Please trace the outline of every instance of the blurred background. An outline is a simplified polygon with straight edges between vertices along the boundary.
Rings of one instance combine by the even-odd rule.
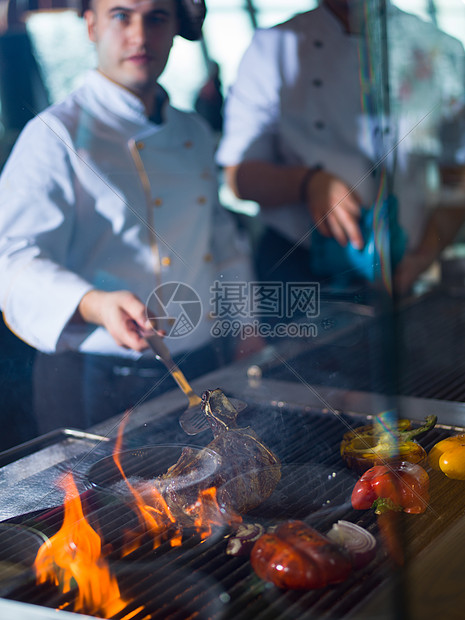
[[[5,160],[8,150],[25,121],[49,104],[61,99],[80,83],[83,74],[95,64],[93,45],[88,41],[85,25],[80,16],[76,0],[0,0],[0,134],[2,146],[0,164]],[[204,39],[200,42],[190,42],[178,37],[175,42],[168,65],[161,81],[170,94],[173,105],[186,109],[194,108],[197,96],[213,70],[218,67],[221,94],[225,95],[235,77],[238,65],[255,28],[272,26],[289,18],[296,13],[314,8],[318,5],[318,0],[207,0],[208,11],[204,27]],[[436,24],[442,29],[465,43],[465,5],[463,0],[394,0],[393,4]],[[22,106],[16,105],[22,95]]]

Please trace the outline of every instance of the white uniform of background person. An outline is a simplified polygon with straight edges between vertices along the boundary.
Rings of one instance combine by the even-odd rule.
[[[384,152],[388,152],[396,144],[395,192],[400,202],[400,224],[408,232],[408,249],[414,248],[422,235],[426,203],[431,192],[428,179],[433,159],[440,155],[440,146],[435,133],[444,105],[459,97],[463,89],[463,49],[459,42],[439,31],[432,25],[390,6],[389,18],[390,81],[394,123],[382,126],[381,117],[363,107],[363,88],[369,87],[367,72],[360,59],[360,35],[346,33],[340,19],[324,4],[314,10],[297,16],[285,23],[269,29],[258,30],[242,60],[236,80],[228,95],[225,111],[225,133],[217,154],[217,161],[224,166],[234,166],[242,162],[256,160],[291,166],[319,166],[342,179],[349,187],[354,186],[363,206],[373,205],[380,182],[379,171],[370,172],[381,155],[379,132],[383,131]],[[301,240],[313,223],[306,204],[279,204],[261,209],[260,216],[264,222],[291,243]]]

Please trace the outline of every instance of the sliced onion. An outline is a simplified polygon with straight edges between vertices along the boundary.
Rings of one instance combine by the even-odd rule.
[[[256,541],[259,537],[265,533],[265,529],[261,524],[255,523],[250,523],[248,524],[244,523],[239,525],[234,535],[229,538],[226,550],[226,554],[234,556],[240,556],[249,555]]]
[[[356,568],[361,568],[369,563],[376,556],[376,539],[372,534],[362,527],[351,522],[340,520],[333,525],[327,536],[332,540],[345,548],[350,555],[353,567]]]

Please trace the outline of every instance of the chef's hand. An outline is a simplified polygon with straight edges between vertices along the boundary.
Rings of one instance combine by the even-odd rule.
[[[345,246],[349,241],[356,249],[362,249],[364,244],[359,222],[361,211],[360,201],[357,195],[339,178],[324,170],[318,170],[310,179],[306,188],[307,205],[310,213],[320,233],[327,237],[334,237],[341,246]]]
[[[129,291],[122,291],[108,292],[97,290],[91,290],[82,298],[77,310],[83,321],[105,327],[119,346],[136,350],[140,352],[148,347],[147,341],[139,334],[139,330],[153,329],[147,318],[145,306],[139,298]]]

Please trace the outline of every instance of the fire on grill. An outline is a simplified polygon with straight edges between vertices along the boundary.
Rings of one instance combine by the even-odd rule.
[[[124,427],[124,422],[120,426],[113,456],[114,462],[127,489],[128,499],[138,519],[137,527],[125,530],[125,540],[120,553],[121,558],[129,555],[137,549],[144,537],[150,536],[154,550],[167,540],[171,546],[181,546],[184,528],[194,529],[203,541],[211,535],[215,527],[236,526],[243,520],[240,515],[256,507],[270,496],[281,476],[279,460],[250,428],[242,429],[237,427],[236,420],[237,412],[220,389],[204,392],[203,406],[214,435],[213,441],[204,449],[184,448],[178,461],[171,466],[166,473],[150,481],[132,483],[125,474],[120,457]],[[87,521],[71,472],[61,482],[65,495],[63,524],[59,531],[43,544],[39,550],[35,563],[38,585],[49,581],[66,594],[76,585],[78,590],[73,610],[110,619],[125,608],[128,602],[121,597],[117,579],[110,571],[100,535]],[[205,468],[205,461],[211,461],[216,456],[216,467]],[[131,614],[122,616],[126,620],[140,612],[142,608],[136,608]]]
[[[91,579],[84,587],[93,588],[96,581],[119,588],[111,594],[93,594],[93,601],[80,592],[75,576],[68,577],[69,592],[49,581],[37,585],[31,577],[3,592],[6,599],[68,611],[77,610],[77,603],[85,605],[81,611],[120,620],[162,620],[194,617],[215,620],[246,620],[263,616],[284,620],[300,617],[347,618],[388,584],[393,569],[373,510],[354,510],[350,497],[359,475],[346,466],[340,454],[340,444],[346,430],[370,423],[368,416],[333,412],[290,404],[249,401],[247,410],[238,417],[239,428],[235,428],[235,415],[223,425],[213,419],[214,440],[200,442],[204,447],[186,441],[178,423],[178,413],[141,424],[121,426],[112,457],[109,444],[101,445],[94,456],[89,454],[80,463],[67,462],[51,469],[50,476],[72,469],[82,495],[75,497],[67,475],[66,492],[72,503],[65,509],[76,512],[75,500],[81,500],[83,518],[71,520],[84,528],[99,550],[96,562],[104,577]],[[259,578],[253,567],[249,543],[245,554],[228,554],[232,539],[267,534],[292,520],[303,522],[321,535],[338,534],[349,524],[356,524],[376,538],[376,547],[369,552],[369,563],[355,566],[344,581],[317,588],[293,590],[279,588]],[[432,545],[463,513],[463,482],[446,479],[441,473],[428,470],[431,479],[429,508],[421,515],[398,514],[407,563]],[[40,557],[45,558],[64,522],[63,508],[42,510],[14,518],[12,522],[37,528],[51,538]],[[238,515],[242,500],[241,485],[233,492],[235,479],[249,468],[251,486],[258,473],[266,473],[265,482],[247,512]],[[451,432],[439,424],[419,440],[427,452]],[[277,536],[286,543],[295,532],[286,526]],[[257,549],[275,543],[267,537]],[[210,395],[222,401],[222,394],[213,390]],[[153,486],[163,501],[155,503]],[[70,561],[76,571],[75,546]],[[244,459],[240,468],[238,450]],[[190,448],[182,454],[182,443]],[[270,492],[270,479],[276,486]],[[232,460],[231,474],[226,470]]]
[[[38,585],[50,581],[65,594],[72,589],[73,580],[77,586],[78,592],[74,610],[101,615],[105,618],[110,618],[126,606],[126,602],[121,597],[116,579],[111,573],[108,565],[102,553],[100,536],[88,523],[83,513],[80,499],[71,474],[61,481],[65,491],[64,518],[61,529],[40,547],[35,562]]]

